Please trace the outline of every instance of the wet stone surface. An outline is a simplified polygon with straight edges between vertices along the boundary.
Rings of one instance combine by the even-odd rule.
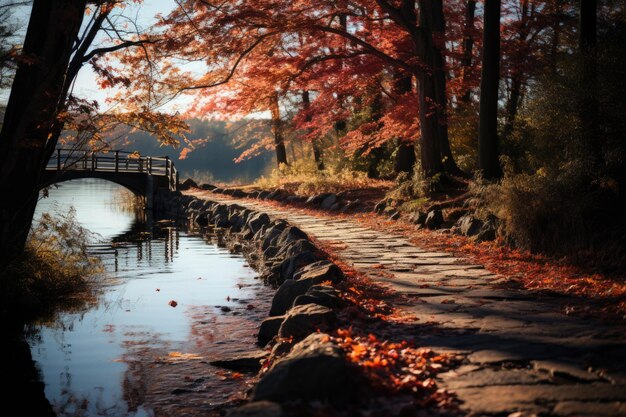
[[[224,202],[233,202],[287,220],[321,242],[332,245],[339,258],[374,281],[394,290],[393,304],[414,319],[406,324],[414,327],[415,342],[419,345],[458,355],[460,367],[440,376],[439,385],[456,393],[462,413],[474,415],[490,415],[518,417],[536,415],[575,416],[611,416],[624,415],[626,411],[626,330],[624,325],[563,315],[563,306],[576,300],[517,289],[503,277],[496,276],[480,265],[475,265],[447,253],[429,251],[415,246],[402,236],[376,231],[346,220],[303,214],[296,209],[280,208],[252,199],[233,200],[225,195],[193,192],[199,197]],[[371,268],[382,264],[385,269]]]

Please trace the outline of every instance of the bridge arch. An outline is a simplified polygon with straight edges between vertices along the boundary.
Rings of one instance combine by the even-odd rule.
[[[88,178],[94,178],[110,182],[118,185],[126,189],[135,195],[145,197],[146,195],[146,187],[139,184],[138,181],[130,181],[127,177],[107,175],[107,173],[95,172],[68,171],[59,175],[51,175],[47,171],[43,176],[43,181],[40,182],[39,186],[40,190],[56,184],[60,184],[69,181]]]
[[[81,178],[97,178],[109,181],[125,187],[136,195],[145,197],[146,207],[151,210],[155,194],[160,190],[175,191],[178,184],[178,173],[172,161],[167,157],[143,157],[123,151],[112,151],[105,154],[82,152],[70,149],[57,149],[55,156],[50,160],[40,180],[40,190],[53,184]]]

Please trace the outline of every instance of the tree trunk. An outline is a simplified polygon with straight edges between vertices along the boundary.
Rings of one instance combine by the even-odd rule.
[[[412,175],[416,160],[415,147],[413,143],[409,143],[401,141],[399,141],[396,151],[394,162],[394,171],[396,175],[397,175],[403,172]]]
[[[413,171],[416,160],[415,147],[413,138],[399,138],[397,141],[397,147],[394,162],[394,173],[397,175],[404,172],[410,175]],[[394,91],[397,96],[411,92],[412,88],[412,75],[405,75],[396,73],[394,76]]]
[[[384,158],[386,153],[382,145],[374,148],[369,152],[367,174],[368,178],[380,178],[380,172],[378,168],[380,161]],[[383,115],[383,111],[382,92],[378,85],[371,84],[368,91],[374,96],[370,106],[371,120],[374,121],[378,121]]]
[[[583,135],[588,138],[590,149],[597,163],[602,160],[600,139],[598,123],[597,73],[597,58],[596,54],[597,38],[597,0],[581,0],[580,11],[579,42],[579,47],[583,57],[582,82],[583,86],[582,93],[583,95],[580,106],[580,116]]]
[[[518,73],[513,73],[511,81],[511,88],[509,97],[506,106],[506,118],[504,127],[503,132],[503,137],[508,138],[513,131],[515,121],[519,106],[522,96],[522,82],[521,77]]]
[[[321,150],[320,150],[318,141],[315,137],[311,142],[313,150],[314,159],[318,170],[322,170],[325,168],[323,163]],[[302,91],[302,96],[303,108],[305,112],[305,121],[309,123],[312,119],[310,112],[310,95],[308,90]],[[310,133],[310,128],[307,132]]]
[[[420,157],[422,170],[425,177],[430,178],[438,174],[443,173],[443,166],[441,158],[439,135],[439,122],[436,112],[433,108],[433,104],[436,100],[435,93],[435,81],[433,75],[423,74],[419,80],[419,111],[421,136],[420,151]]]
[[[501,7],[500,0],[489,0],[485,2],[483,44],[483,61],[481,77],[479,142],[479,167],[485,179],[498,179],[501,175],[501,169],[499,164],[497,120],[498,110],[498,97],[500,58],[500,11]]]
[[[561,14],[560,5],[555,2],[553,14],[552,35],[550,47],[550,68],[553,75],[557,75],[558,55],[558,48],[560,43],[561,23]]]
[[[429,177],[445,171],[453,175],[463,175],[462,171],[457,166],[451,151],[448,135],[447,114],[447,100],[445,62],[443,57],[442,50],[445,46],[443,42],[445,31],[445,20],[443,12],[443,2],[439,0],[430,1],[420,0],[420,27],[425,35],[421,37],[421,43],[418,47],[418,54],[422,59],[427,69],[422,71],[419,78],[420,82],[419,97],[422,144],[421,151],[424,174]],[[429,143],[437,140],[437,144]]]
[[[518,68],[511,69],[511,84],[506,105],[505,122],[503,130],[503,137],[508,138],[513,131],[515,119],[521,102],[523,97],[523,87],[524,73]],[[529,42],[530,30],[530,23],[535,13],[534,5],[530,4],[529,0],[522,0],[521,5],[521,18],[518,30],[518,34],[520,42],[525,43]]]
[[[462,76],[464,92],[459,98],[462,103],[469,103],[471,99],[471,92],[467,85],[472,74],[472,68],[473,48],[474,40],[472,36],[472,33],[475,27],[475,20],[476,0],[469,0],[467,3],[464,28],[464,37],[462,47],[463,51],[462,66]]]
[[[66,74],[74,43],[78,36],[85,8],[85,0],[34,0],[22,54],[30,58],[29,63],[21,63],[16,73],[7,105],[4,122],[0,136],[0,193],[3,197],[0,201],[0,270],[23,252],[37,202],[39,178],[46,165],[50,149],[56,146],[57,113],[64,104],[63,94]]]
[[[280,168],[281,163],[282,164],[288,165],[282,127],[278,98],[278,94],[276,93],[270,97],[270,109],[272,120],[271,119],[272,126],[272,130],[274,137],[275,148],[277,164]]]

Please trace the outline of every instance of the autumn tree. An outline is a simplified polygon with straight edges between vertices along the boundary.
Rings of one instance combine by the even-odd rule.
[[[582,128],[584,133],[588,138],[589,145],[596,162],[600,162],[601,158],[601,147],[599,143],[598,120],[598,100],[596,96],[597,84],[597,55],[596,51],[597,41],[597,0],[580,0],[579,29],[579,48],[583,58],[583,72],[582,76],[583,90],[583,97],[580,103],[580,118],[582,122]]]
[[[0,268],[4,269],[9,262],[22,253],[36,206],[39,188],[39,178],[55,148],[74,103],[81,112],[95,104],[71,97],[71,86],[81,67],[86,63],[106,53],[142,44],[142,40],[116,37],[110,45],[92,49],[92,44],[105,24],[110,24],[109,16],[117,6],[124,3],[120,0],[89,2],[85,0],[34,0],[22,50],[16,58],[17,66],[6,109],[5,121],[0,132],[0,193],[5,197],[0,200]],[[124,31],[115,31],[109,28],[109,33],[119,34]],[[90,11],[88,20],[84,22],[84,16]]]
[[[489,179],[495,179],[501,177],[498,148],[498,100],[500,61],[500,13],[501,7],[500,0],[489,0],[485,1],[484,22],[483,49],[483,57],[480,92],[480,118],[479,141],[479,168],[484,178]]]
[[[464,15],[463,29],[462,54],[461,62],[462,64],[462,74],[463,90],[459,98],[461,102],[466,104],[470,102],[471,95],[471,91],[468,86],[473,70],[473,53],[474,41],[473,32],[475,28],[476,12],[476,0],[466,0],[466,9]]]
[[[195,110],[209,111],[219,106],[200,106],[215,97],[214,103],[227,101],[226,96],[238,96],[244,104],[249,102],[243,91],[267,102],[269,87],[276,88],[284,98],[308,90],[311,104],[308,110],[315,111],[320,100],[333,101],[337,105],[323,110],[334,115],[334,127],[344,124],[356,97],[361,94],[354,88],[345,95],[339,91],[357,85],[358,64],[364,72],[362,77],[372,78],[372,69],[377,68],[379,80],[391,80],[388,74],[401,73],[416,80],[415,103],[412,117],[404,113],[396,121],[402,119],[405,127],[418,126],[416,135],[406,129],[406,134],[391,136],[389,127],[399,130],[383,116],[377,124],[381,130],[376,136],[409,144],[419,138],[421,167],[428,177],[446,171],[453,174],[460,174],[451,152],[447,131],[448,98],[445,53],[445,19],[442,1],[426,1],[404,0],[400,2],[362,0],[349,3],[329,1],[316,2],[314,7],[304,1],[288,2],[265,0],[254,4],[228,1],[218,5],[187,0],[180,2],[178,8],[163,21],[159,31],[170,36],[167,41],[155,46],[164,62],[161,85],[170,84],[171,94],[182,91],[201,90]],[[181,62],[201,62],[205,69],[195,73],[179,71]],[[298,118],[308,125],[330,122],[329,117]],[[314,84],[331,86],[333,97],[316,88]],[[400,155],[407,156],[403,171],[412,160],[404,145]],[[134,64],[130,70],[139,71]],[[328,71],[334,65],[335,73]],[[303,45],[299,39],[307,39]],[[217,92],[208,91],[220,87]]]

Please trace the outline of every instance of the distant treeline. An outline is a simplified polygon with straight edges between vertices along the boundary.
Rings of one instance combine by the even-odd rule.
[[[181,173],[181,178],[188,176],[197,176],[206,181],[212,180],[227,182],[249,182],[261,176],[266,170],[272,159],[272,154],[268,152],[263,153],[253,158],[239,162],[235,162],[242,152],[238,145],[241,141],[241,134],[248,129],[244,128],[245,121],[230,124],[218,121],[205,121],[197,119],[193,119],[188,121],[191,132],[185,136],[188,141],[182,141],[178,149],[171,146],[161,146],[150,134],[139,131],[124,135],[128,138],[115,147],[131,151],[138,151],[141,155],[156,156],[170,156]],[[186,153],[183,149],[194,147],[190,152]],[[181,152],[187,155],[181,160]]]

